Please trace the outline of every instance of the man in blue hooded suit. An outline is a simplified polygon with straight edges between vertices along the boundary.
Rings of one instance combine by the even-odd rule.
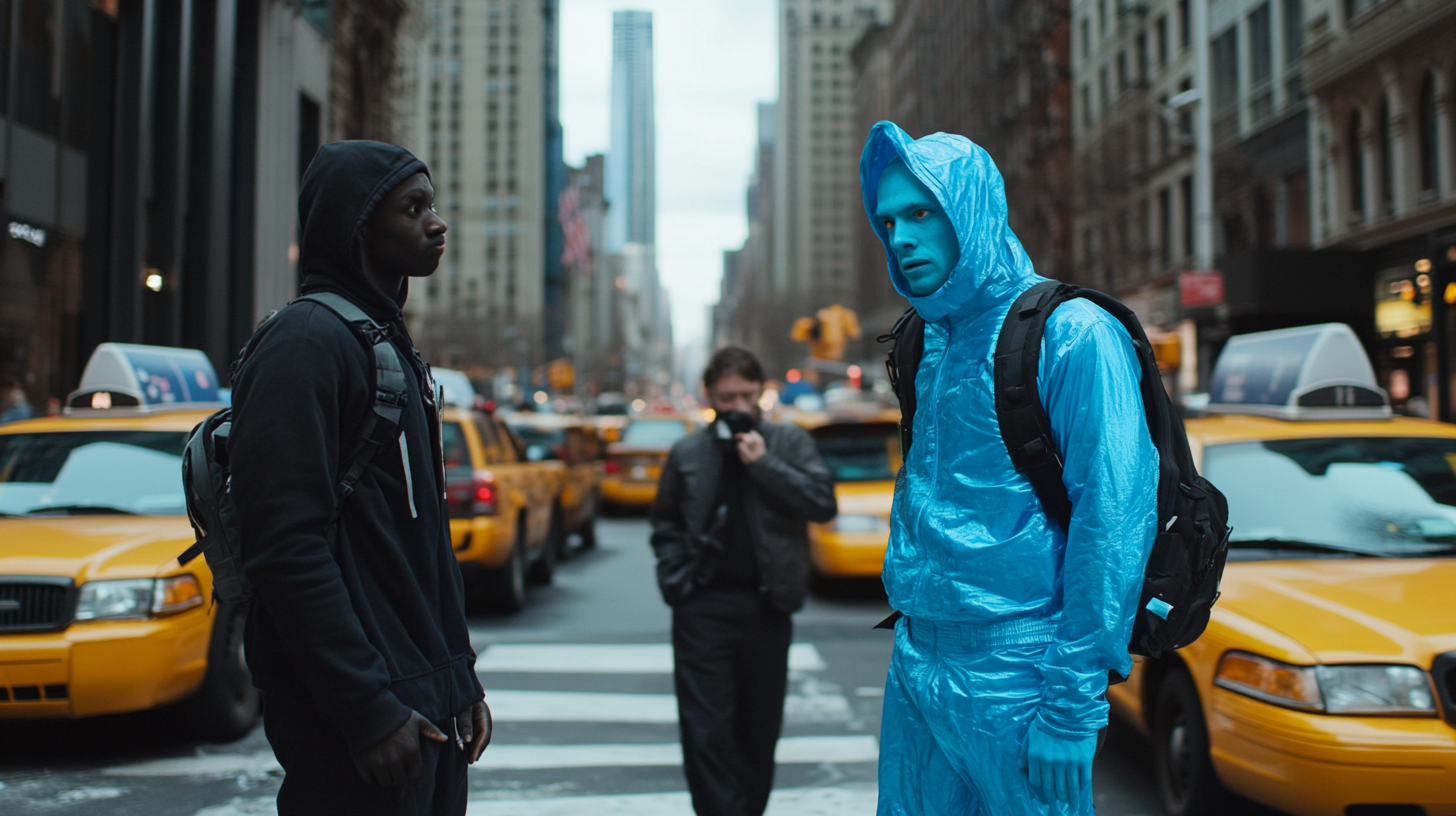
[[[1003,180],[988,153],[963,137],[938,133],[915,141],[892,122],[873,127],[862,156],[860,173],[866,210],[887,251],[890,278],[926,322],[923,356],[914,385],[917,402],[910,446],[897,484],[883,578],[891,605],[900,613],[882,715],[879,816],[1092,814],[1091,767],[1100,731],[1106,724],[1108,671],[1130,672],[1128,644],[1146,560],[1155,534],[1158,454],[1148,433],[1139,387],[1141,373],[1128,333],[1112,316],[1082,299],[1070,300],[1051,314],[1043,340],[1037,384],[1064,464],[1064,480],[1073,508],[1067,531],[1046,516],[1030,482],[1014,468],[1000,434],[994,402],[993,355],[998,335],[1014,299],[1041,279],[1009,226]]]

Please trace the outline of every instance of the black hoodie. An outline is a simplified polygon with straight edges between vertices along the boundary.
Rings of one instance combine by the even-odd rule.
[[[270,696],[312,702],[356,754],[383,740],[406,721],[412,708],[437,724],[466,709],[481,696],[464,611],[461,579],[451,546],[441,473],[438,422],[422,391],[423,363],[404,365],[410,392],[401,420],[402,442],[378,452],[341,508],[336,541],[328,536],[341,460],[354,443],[373,401],[373,357],[340,318],[324,307],[304,300],[286,307],[258,330],[233,385],[233,428],[229,443],[233,494],[239,516],[244,570],[258,590],[247,633],[248,660],[257,686]],[[400,312],[407,290],[385,294],[366,277],[360,265],[360,229],[386,194],[426,166],[402,147],[358,140],[323,145],[304,177],[299,201],[303,292],[330,290],[348,298],[380,322],[394,327],[394,343],[403,361],[417,360]]]

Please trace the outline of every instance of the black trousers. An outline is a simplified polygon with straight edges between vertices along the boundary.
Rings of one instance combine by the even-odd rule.
[[[423,767],[420,778],[412,785],[398,788],[369,785],[360,778],[341,734],[324,720],[311,703],[302,703],[268,696],[264,704],[264,731],[285,774],[277,802],[279,816],[464,816],[468,795],[468,752],[458,750],[452,740],[442,743],[421,739]],[[454,734],[450,723],[435,723],[447,735]]]
[[[676,688],[686,778],[697,816],[762,816],[773,784],[775,747],[781,729],[787,680],[787,657],[792,635],[791,615],[772,608],[751,590],[709,586],[674,608],[673,625]]]

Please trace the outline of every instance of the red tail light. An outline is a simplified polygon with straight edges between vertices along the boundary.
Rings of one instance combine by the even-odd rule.
[[[473,515],[493,515],[498,512],[497,489],[493,474],[485,470],[475,470],[473,476],[472,486],[473,490]]]
[[[498,498],[496,482],[492,473],[486,470],[475,470],[468,481],[462,480],[449,483],[447,490],[447,501],[450,518],[470,518],[481,515],[495,515],[498,511]]]
[[[608,459],[603,464],[604,472],[608,474],[618,474],[621,470],[621,465],[619,461],[612,459]]]

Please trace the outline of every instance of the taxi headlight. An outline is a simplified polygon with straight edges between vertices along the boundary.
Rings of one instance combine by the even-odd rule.
[[[170,614],[193,608],[203,603],[202,590],[196,578],[190,574],[182,574],[173,577],[158,579],[151,611],[155,614]]]
[[[155,615],[171,614],[193,608],[203,603],[201,587],[196,578],[189,573],[162,579],[135,579],[94,581],[83,584],[80,590],[75,617],[76,621],[99,620],[140,619]]]
[[[844,533],[872,533],[888,531],[889,527],[888,520],[878,516],[863,514],[842,514],[835,517],[832,523],[834,531]]]
[[[1430,683],[1425,672],[1413,666],[1393,665],[1339,665],[1318,667],[1317,674],[1327,712],[1338,714],[1393,714],[1436,715],[1435,702]]]
[[[152,610],[155,581],[151,579],[128,579],[87,582],[81,588],[75,617],[77,621],[111,619],[146,618]]]
[[[1296,666],[1244,652],[1230,651],[1220,661],[1215,678],[1215,685],[1273,704],[1296,709],[1346,715],[1412,715],[1435,716],[1435,701],[1426,673],[1413,666],[1375,665]]]
[[[1215,678],[1215,685],[1273,704],[1305,710],[1323,710],[1323,702],[1314,667],[1292,665],[1243,652],[1228,652],[1220,661]]]

